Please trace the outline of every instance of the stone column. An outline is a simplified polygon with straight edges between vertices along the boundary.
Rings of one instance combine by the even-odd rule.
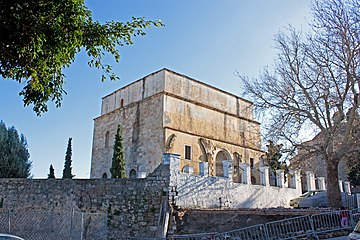
[[[295,173],[295,171],[294,170],[290,170],[289,173],[289,177],[288,175],[289,181],[289,187],[292,188],[296,188]]]
[[[301,171],[299,170],[295,170],[294,172],[294,176],[295,188],[297,191],[300,196],[302,193],[302,186],[301,175]]]
[[[170,174],[170,186],[176,186],[177,184],[177,177],[180,173],[180,155],[178,154],[167,153],[163,153],[162,157],[162,161],[163,165],[167,165],[169,166]]]
[[[325,177],[317,177],[318,182],[319,190],[326,190],[325,179]]]
[[[357,193],[356,196],[357,208],[360,208],[360,193]]]
[[[280,170],[276,170],[276,178],[277,186],[280,187],[285,187],[284,170],[278,169]]]
[[[314,173],[311,171],[307,171],[306,174],[307,187],[307,191],[316,190],[315,179]]]
[[[146,172],[138,172],[137,177],[138,178],[146,178]]]
[[[342,180],[338,180],[339,188],[340,192],[344,192],[343,183],[343,181]]]
[[[230,160],[224,160],[223,162],[222,160],[223,168],[224,177],[229,178],[231,181],[232,179],[232,171],[233,173],[232,166],[232,161]]]
[[[259,167],[260,173],[260,181],[261,185],[266,186],[270,186],[269,177],[269,166],[261,166],[263,167]]]
[[[145,165],[139,165],[138,167],[137,178],[146,178],[146,169]]]
[[[200,162],[199,165],[200,174],[201,176],[208,177],[209,173],[208,164],[208,162]]]
[[[351,188],[350,183],[351,182],[347,181],[342,182],[344,183],[344,189],[345,193],[350,194],[351,194]]]
[[[284,172],[284,187],[289,188],[290,176],[289,174],[285,174]]]
[[[300,170],[290,170],[289,173],[291,177],[290,178],[289,182],[290,186],[289,187],[296,189],[299,195],[303,194],[302,193],[302,192],[301,175]]]
[[[251,170],[249,165],[250,164],[242,163],[240,167],[241,167],[242,171],[242,181],[240,182],[251,185]]]

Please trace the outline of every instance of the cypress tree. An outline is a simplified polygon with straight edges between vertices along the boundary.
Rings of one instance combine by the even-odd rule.
[[[113,178],[124,178],[126,177],[125,172],[125,163],[123,150],[122,141],[122,137],[121,132],[122,130],[120,125],[118,125],[117,131],[115,137],[114,149],[113,154],[112,162],[112,166],[110,170],[112,179]]]
[[[4,122],[0,120],[0,178],[26,178],[30,177],[31,161],[29,160],[30,156],[28,151],[28,147],[26,139],[23,134],[19,134],[15,127],[11,127],[7,128]]]
[[[67,178],[71,178],[70,179],[74,177],[74,175],[72,175],[72,170],[71,166],[72,160],[71,161],[72,153],[72,149],[71,144],[72,138],[69,138],[68,143],[65,159],[64,167],[63,172],[63,179]]]
[[[48,178],[50,179],[51,178],[55,178],[55,175],[53,166],[51,163],[49,170]]]

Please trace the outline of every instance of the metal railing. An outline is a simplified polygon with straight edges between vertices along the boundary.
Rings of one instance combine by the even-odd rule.
[[[313,238],[318,239],[318,235],[335,231],[352,229],[360,218],[360,209],[354,209],[352,210],[335,211],[326,213],[310,215],[284,219],[282,220],[269,222],[264,225],[257,225],[256,227],[264,230],[264,234],[258,237],[250,236],[251,235],[246,236],[247,228],[244,228],[232,231],[217,234],[215,238],[216,240],[229,239],[262,239],[269,240],[282,239]],[[345,225],[342,221],[342,216],[348,217]]]
[[[172,236],[167,238],[167,240],[197,240],[199,239],[204,240],[208,240],[214,239],[214,238],[217,233],[202,233],[200,234],[194,234],[178,235]]]
[[[76,240],[97,239],[102,240],[107,238],[107,216],[103,213],[85,213],[76,208],[60,211],[25,211],[17,212],[8,210],[6,211],[0,212],[0,232],[17,235],[28,240],[46,240],[50,239],[55,240],[60,240],[67,239]]]
[[[247,240],[251,240],[255,239],[262,240],[289,239],[296,239],[301,238],[312,239],[310,238],[318,239],[318,236],[325,233],[335,232],[335,231],[352,229],[360,219],[360,209],[327,212],[319,214],[308,215],[304,216],[289,218],[277,221],[272,221],[267,223],[220,233],[203,233],[197,234],[177,235],[166,238],[168,240]],[[342,223],[342,217],[347,217],[347,221]],[[133,237],[130,239],[147,239],[145,238],[137,238]]]
[[[269,222],[265,224],[265,228],[267,233],[267,239],[290,239],[296,236],[297,237],[309,237],[313,232],[313,227],[312,223],[311,218],[310,216],[299,216],[301,217],[297,217],[285,219],[279,221],[275,221]]]
[[[214,239],[218,240],[233,239],[251,239],[260,240],[267,239],[267,233],[263,224],[253,226],[244,228],[226,232],[224,233],[216,234]]]

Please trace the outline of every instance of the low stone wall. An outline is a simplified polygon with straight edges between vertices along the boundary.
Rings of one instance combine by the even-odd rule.
[[[160,211],[160,207],[168,188],[168,177],[166,171],[160,171],[160,175],[154,176],[150,176],[146,179],[90,179],[78,180],[46,179],[42,180],[32,179],[0,179],[0,200],[3,199],[1,211],[11,210],[15,212],[42,211],[52,211],[69,210],[75,205],[81,210],[85,212],[96,212],[107,213],[108,239],[121,239],[127,236],[148,237],[155,237],[158,229],[158,220]]]

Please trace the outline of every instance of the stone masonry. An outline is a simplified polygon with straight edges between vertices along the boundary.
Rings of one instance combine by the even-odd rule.
[[[239,97],[167,69],[162,69],[116,91],[103,98],[102,103],[101,115],[95,119],[94,126],[91,172],[91,178],[110,177],[110,171],[115,133],[118,125],[122,125],[122,133],[127,175],[132,178],[136,177],[141,178],[152,172],[161,162],[162,152],[180,154],[181,171],[192,171],[199,174],[199,162],[208,162],[211,176],[223,176],[222,160],[231,160],[235,168],[239,167],[241,163],[247,163],[257,167],[259,158],[262,153],[260,149],[260,124],[254,120],[252,110],[252,103]],[[254,181],[259,181],[259,176],[255,176]],[[234,174],[234,180],[241,178]]]
[[[16,212],[47,212],[68,211],[75,206],[84,212],[103,213],[107,216],[108,239],[123,239],[128,236],[147,237],[156,237],[159,229],[158,221],[160,216],[160,207],[167,193],[168,185],[168,170],[159,168],[156,175],[150,176],[146,179],[94,179],[74,180],[52,179],[41,180],[25,179],[0,179],[0,198],[4,202],[1,211],[10,210]],[[57,239],[55,234],[52,239]],[[33,222],[34,225],[38,223]]]

